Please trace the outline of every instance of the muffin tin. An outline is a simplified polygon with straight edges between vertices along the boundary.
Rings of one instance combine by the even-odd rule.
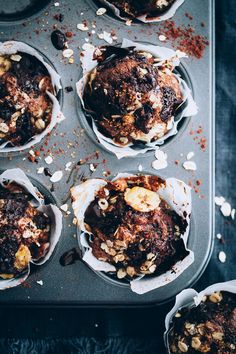
[[[75,86],[82,74],[79,57],[81,46],[88,40],[95,45],[106,45],[104,41],[97,38],[97,33],[115,31],[118,38],[117,43],[126,38],[172,47],[166,42],[160,42],[157,35],[159,24],[143,24],[134,22],[130,27],[109,13],[96,17],[96,10],[100,7],[93,1],[60,0],[57,7],[52,1],[37,18],[26,22],[0,26],[0,40],[12,39],[26,42],[44,54],[55,67],[61,78],[64,94],[62,109],[66,119],[56,127],[46,147],[44,141],[41,145],[45,150],[52,149],[54,158],[51,166],[45,163],[42,152],[38,164],[30,162],[27,154],[19,154],[10,158],[5,155],[0,157],[0,169],[20,167],[31,177],[44,187],[48,192],[61,205],[68,201],[68,193],[72,183],[72,177],[68,182],[70,171],[65,171],[66,163],[72,162],[72,166],[81,159],[88,157],[88,163],[98,163],[96,171],[92,173],[87,164],[80,166],[79,173],[84,173],[85,177],[104,177],[103,172],[109,170],[114,175],[120,172],[137,171],[140,164],[145,172],[154,173],[164,178],[175,177],[187,182],[201,180],[200,193],[192,192],[193,208],[189,245],[195,254],[195,261],[180,277],[170,284],[141,296],[133,293],[128,287],[122,286],[112,279],[101,277],[79,261],[65,267],[61,266],[59,260],[63,253],[78,245],[76,238],[77,229],[73,222],[73,213],[64,217],[64,229],[55,253],[47,265],[33,270],[25,285],[0,293],[0,305],[81,306],[146,306],[160,304],[172,298],[183,289],[190,286],[200,277],[206,266],[211,254],[213,239],[214,151],[214,81],[213,72],[214,68],[213,55],[214,40],[213,35],[213,0],[187,0],[178,10],[174,18],[177,24],[194,25],[197,33],[205,35],[210,41],[202,59],[183,59],[182,64],[193,89],[193,94],[199,109],[198,116],[185,120],[178,134],[160,148],[168,154],[168,168],[156,172],[150,165],[155,158],[153,152],[133,158],[128,158],[119,160],[95,143],[84,120]],[[71,31],[76,35],[68,39],[69,48],[74,49],[74,63],[70,64],[51,44],[50,36],[55,24],[64,32]],[[63,171],[63,177],[60,182],[54,184],[53,192],[49,176],[37,173],[37,168],[47,166],[52,173],[58,170]],[[189,151],[196,153],[193,159],[197,165],[197,170],[193,173],[184,169],[182,165]],[[207,138],[207,148],[203,152],[190,132],[199,130],[199,125],[203,127],[202,137]],[[75,26],[85,20],[89,23],[90,33],[93,29],[97,32],[90,37],[87,32],[79,31]],[[61,24],[54,16],[60,14],[65,16]],[[67,86],[73,86],[73,92],[64,91]],[[186,12],[193,16],[192,22],[185,16]],[[96,28],[92,28],[91,23],[96,20]],[[94,157],[99,149],[99,158]],[[43,285],[38,284],[39,279],[43,281]],[[60,148],[66,152],[58,152]]]

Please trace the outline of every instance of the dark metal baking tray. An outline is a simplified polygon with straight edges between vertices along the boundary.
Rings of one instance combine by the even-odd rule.
[[[193,88],[195,99],[200,109],[198,115],[185,121],[179,134],[165,144],[162,148],[168,155],[169,167],[156,173],[163,177],[175,177],[181,179],[187,183],[191,180],[201,179],[200,193],[205,199],[199,199],[199,193],[193,192],[193,214],[188,247],[195,252],[195,262],[177,280],[166,286],[143,295],[137,295],[127,288],[103,279],[81,262],[77,262],[70,266],[62,267],[59,262],[60,255],[77,245],[76,232],[72,213],[64,218],[64,230],[56,250],[50,261],[43,266],[33,270],[25,285],[0,293],[0,305],[57,306],[143,306],[160,304],[172,298],[185,287],[190,287],[203,273],[211,254],[214,231],[213,209],[214,181],[214,47],[213,24],[214,12],[212,0],[186,0],[174,17],[175,23],[187,25],[190,21],[185,14],[189,12],[193,17],[192,23],[197,32],[209,38],[209,44],[203,58],[199,60],[189,58],[182,61]],[[12,39],[24,41],[42,52],[53,64],[62,77],[62,87],[73,86],[74,91],[69,93],[64,92],[63,109],[66,119],[54,131],[47,148],[52,148],[54,152],[60,148],[64,150],[64,154],[54,154],[54,163],[48,166],[42,158],[38,164],[30,162],[24,154],[7,157],[0,157],[0,169],[19,167],[49,190],[51,186],[50,179],[43,174],[37,174],[36,168],[41,166],[48,167],[51,171],[64,170],[64,177],[56,186],[52,193],[60,205],[64,203],[72,182],[67,183],[69,172],[65,170],[65,164],[70,161],[74,163],[100,150],[100,158],[91,157],[90,161],[97,163],[106,160],[99,164],[92,177],[101,177],[104,170],[110,170],[114,176],[117,172],[134,171],[141,163],[144,170],[153,173],[151,163],[154,159],[154,154],[119,160],[99,147],[86,132],[81,132],[81,113],[75,89],[75,84],[81,76],[79,50],[87,37],[94,44],[106,44],[94,35],[90,38],[87,33],[76,29],[77,24],[87,19],[91,29],[91,22],[96,20],[96,32],[115,30],[119,42],[124,37],[160,45],[169,45],[158,41],[158,24],[147,25],[136,22],[130,27],[112,15],[96,16],[97,3],[92,1],[60,0],[57,8],[52,1],[40,14],[27,21],[23,20],[14,24],[5,22],[0,28],[0,40]],[[62,57],[62,53],[53,48],[49,37],[55,24],[64,31],[71,31],[76,35],[68,39],[69,45],[74,51],[75,64],[69,64]],[[193,175],[174,162],[178,160],[184,162],[189,151],[195,151],[194,160],[197,164],[197,172]],[[207,141],[207,149],[203,153],[190,133],[190,129],[197,130],[199,125],[203,125],[203,131]],[[55,20],[54,15],[61,13],[65,16],[62,23]],[[89,167],[85,165],[80,168],[89,176]],[[37,280],[43,280],[43,287],[36,283]],[[206,23],[204,27],[200,26],[202,22]]]

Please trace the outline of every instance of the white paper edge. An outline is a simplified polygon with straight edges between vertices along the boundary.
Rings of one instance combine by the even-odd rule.
[[[163,14],[156,17],[148,18],[148,15],[143,15],[136,18],[142,22],[146,23],[150,23],[164,21],[173,17],[175,14],[178,8],[183,4],[185,0],[176,0],[170,8],[164,13]],[[125,17],[121,16],[120,11],[119,9],[112,4],[110,3],[106,0],[99,0],[100,2],[106,6],[119,18],[125,21],[132,19],[132,17]]]
[[[71,189],[71,195],[73,200],[72,207],[78,222],[78,226],[82,233],[78,236],[79,246],[84,248],[84,252],[83,259],[88,265],[90,267],[96,271],[113,272],[117,269],[107,262],[99,261],[92,253],[92,249],[89,244],[88,239],[90,234],[86,229],[84,222],[84,214],[88,206],[95,198],[95,194],[99,189],[107,184],[106,180],[98,179],[91,179]],[[187,249],[187,245],[189,230],[190,218],[187,217],[188,226],[185,233],[181,237],[183,240],[189,255],[183,260],[176,263],[172,269],[157,277],[149,278],[141,276],[130,282],[131,290],[138,294],[143,294],[147,292],[161,287],[173,281],[189,267],[194,262],[194,255],[192,251]],[[181,181],[174,178],[167,178],[166,181],[167,191],[165,187],[159,189],[158,192],[163,199],[167,201],[170,206],[182,217],[185,210],[188,216],[191,212],[191,188]],[[124,173],[119,173],[113,180],[135,176],[134,174]],[[180,198],[185,195],[185,198]],[[175,273],[172,272],[174,268]]]
[[[140,154],[143,154],[151,150],[156,150],[163,144],[165,140],[172,136],[176,135],[178,131],[177,127],[182,118],[196,115],[198,112],[198,108],[194,100],[190,89],[187,84],[179,75],[175,75],[179,82],[182,90],[183,98],[183,102],[181,105],[188,103],[184,109],[178,116],[178,120],[173,122],[171,129],[162,137],[152,143],[147,143],[143,149],[132,149],[133,144],[121,148],[118,144],[114,143],[112,139],[107,137],[100,132],[93,119],[92,120],[92,129],[100,144],[105,147],[105,149],[115,154],[118,159],[126,157],[134,157]],[[147,45],[132,41],[124,38],[121,47],[124,48],[135,46],[137,50],[141,50],[149,52],[153,55],[161,59],[160,63],[166,60],[172,60],[174,66],[178,66],[180,63],[180,58],[186,57],[185,53],[167,48],[153,45]],[[92,47],[85,50],[83,58],[84,65],[83,66],[83,76],[76,84],[76,89],[82,105],[85,110],[83,98],[84,89],[88,79],[89,72],[95,68],[97,64],[97,60],[92,60],[93,56],[92,54],[95,48]]]
[[[209,295],[217,291],[225,291],[236,294],[236,280],[230,280],[232,281],[223,282],[214,284],[208,287],[199,293],[193,289],[189,288],[184,290],[177,295],[176,298],[175,304],[168,314],[166,315],[165,322],[165,327],[164,340],[167,350],[168,348],[168,333],[172,325],[172,320],[175,314],[183,307],[187,306],[189,307],[194,306],[198,306],[201,302],[202,298],[206,295]]]
[[[6,42],[0,42],[0,55],[9,55],[17,53],[19,51],[24,52],[33,56],[37,58],[46,68],[51,78],[53,86],[57,92],[62,88],[60,82],[60,77],[56,71],[47,63],[46,63],[44,59],[36,50],[25,43],[16,41],[8,41]],[[38,143],[55,127],[57,123],[61,122],[65,118],[60,109],[60,105],[57,99],[54,95],[47,91],[47,93],[53,104],[52,115],[50,124],[47,127],[42,133],[38,134],[31,138],[29,142],[21,146],[5,147],[8,143],[7,141],[0,145],[0,152],[6,153],[11,152],[22,151],[30,148],[34,145]]]
[[[62,214],[60,210],[56,206],[51,204],[47,205],[44,205],[44,199],[43,197],[36,187],[35,188],[29,179],[21,169],[17,168],[15,169],[9,169],[4,172],[0,175],[0,184],[4,187],[3,182],[7,180],[11,182],[15,182],[24,188],[35,200],[35,205],[38,209],[46,214],[50,217],[52,221],[51,225],[50,244],[49,249],[47,253],[43,259],[37,262],[32,260],[29,262],[36,265],[40,265],[46,262],[51,256],[60,237],[62,228]],[[22,283],[26,280],[30,273],[30,264],[27,271],[20,275],[15,278],[9,279],[0,279],[0,290],[2,290],[20,285]],[[53,226],[53,220],[56,223]]]

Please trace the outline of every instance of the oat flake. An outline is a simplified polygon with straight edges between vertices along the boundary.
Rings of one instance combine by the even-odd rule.
[[[50,179],[51,182],[54,183],[59,182],[63,176],[63,172],[61,171],[57,171],[54,173],[53,174]]]

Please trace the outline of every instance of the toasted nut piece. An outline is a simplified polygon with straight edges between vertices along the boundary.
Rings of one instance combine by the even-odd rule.
[[[134,210],[142,212],[148,212],[154,210],[158,207],[160,203],[160,199],[157,193],[149,190],[145,188],[135,186],[137,187],[130,188],[132,189],[127,188],[124,195],[124,198],[127,204],[133,208]]]
[[[180,318],[181,317],[181,313],[177,312],[175,315],[176,318]]]
[[[127,274],[125,269],[119,269],[117,273],[117,277],[120,279],[123,279]]]
[[[222,299],[223,298],[221,293],[219,292],[215,292],[209,296],[209,300],[214,303],[217,303],[221,301]]]
[[[10,57],[11,60],[14,61],[19,62],[22,58],[20,55],[16,54],[12,54]]]
[[[108,247],[113,247],[113,242],[110,240],[106,240],[106,243]]]
[[[98,204],[100,209],[102,210],[106,210],[107,209],[109,205],[106,199],[102,198],[98,200]]]
[[[103,242],[102,244],[101,242],[101,246],[100,246],[102,250],[104,250],[107,254],[109,249],[107,245],[107,244]]]
[[[43,130],[45,127],[45,122],[41,119],[37,119],[37,121],[35,123],[36,128],[40,130]]]
[[[212,335],[212,337],[216,340],[222,341],[224,336],[224,334],[220,332],[214,332]]]
[[[147,256],[147,260],[151,260],[156,257],[155,254],[151,253],[148,253]]]
[[[132,276],[136,275],[136,272],[134,267],[130,266],[129,265],[126,269],[127,273],[130,277],[134,277]]]
[[[2,75],[10,69],[11,65],[11,61],[3,56],[0,56],[0,75]]]
[[[7,133],[9,131],[9,127],[8,126],[6,123],[0,123],[0,132],[5,133]]]
[[[150,273],[154,273],[156,269],[156,265],[154,263],[149,269]]]
[[[126,248],[127,246],[125,241],[117,240],[115,242],[115,246],[121,248]]]
[[[192,348],[193,348],[197,350],[200,348],[201,344],[201,342],[199,338],[197,337],[193,337],[191,343]]]
[[[188,345],[181,341],[178,342],[178,347],[181,352],[186,352],[187,354],[188,350]]]
[[[125,257],[123,254],[117,254],[117,256],[116,254],[114,258],[113,258],[115,262],[116,263],[124,261]]]
[[[128,144],[129,141],[128,138],[124,137],[120,137],[119,140],[122,145],[124,145]]]
[[[116,256],[116,252],[113,248],[109,248],[107,253],[112,256]]]
[[[22,244],[19,248],[15,255],[15,260],[14,265],[17,269],[21,270],[25,269],[28,265],[31,259],[31,254],[28,247]]]

